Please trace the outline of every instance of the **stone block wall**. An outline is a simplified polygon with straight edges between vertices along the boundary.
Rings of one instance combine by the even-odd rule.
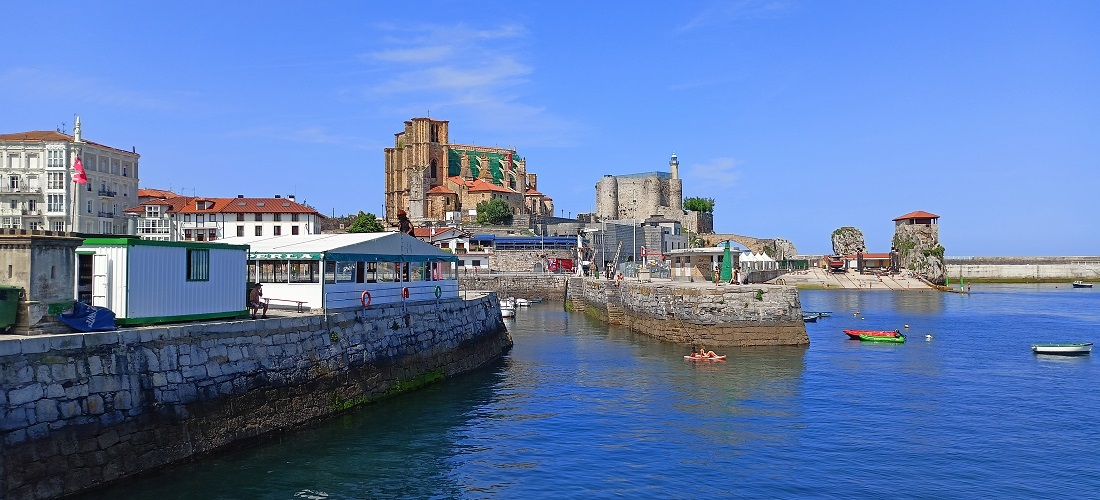
[[[625,326],[636,332],[674,343],[712,347],[783,345],[809,345],[809,340],[802,317],[802,311],[797,291],[794,287],[774,285],[755,285],[710,287],[680,285],[673,283],[644,283],[625,281],[620,285],[605,281],[577,278],[570,281],[567,296],[573,309],[579,309],[583,305],[585,312],[604,321]]]
[[[544,271],[547,265],[547,258],[575,259],[573,251],[566,249],[543,249],[521,250],[506,250],[494,249],[491,258],[491,268],[493,272],[534,272],[537,264]]]
[[[67,495],[307,423],[383,397],[486,365],[505,353],[513,344],[500,316],[497,296],[484,294],[467,300],[453,299],[306,316],[249,321],[229,321],[130,329],[102,333],[41,336],[0,340],[0,421],[4,452],[0,461],[0,499],[41,499]]]
[[[559,302],[564,301],[566,288],[565,281],[574,276],[567,274],[533,273],[513,274],[500,275],[496,274],[464,275],[459,278],[460,287],[464,290],[485,290],[494,292],[501,296],[510,296],[526,298],[541,298],[545,300]]]

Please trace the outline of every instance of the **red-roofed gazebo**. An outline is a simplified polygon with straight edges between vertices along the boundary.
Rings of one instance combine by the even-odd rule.
[[[938,224],[938,220],[939,216],[925,211],[914,211],[893,219],[895,222],[896,226],[907,225],[923,225],[928,226]]]

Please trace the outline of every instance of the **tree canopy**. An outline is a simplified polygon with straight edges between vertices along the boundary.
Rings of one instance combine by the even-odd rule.
[[[505,201],[499,198],[486,201],[479,202],[476,207],[477,215],[476,219],[479,224],[498,225],[510,224],[512,220],[512,216],[511,211]]]
[[[347,230],[350,233],[361,233],[380,232],[384,231],[384,227],[375,214],[371,213],[365,213],[360,211],[352,224]]]
[[[715,202],[714,198],[690,197],[683,200],[683,209],[706,213],[713,213]]]

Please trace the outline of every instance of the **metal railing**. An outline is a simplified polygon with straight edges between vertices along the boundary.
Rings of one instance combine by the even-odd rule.
[[[9,185],[5,186],[0,186],[0,193],[12,193],[35,194],[39,194],[42,192],[42,188],[39,186],[29,186],[24,184],[20,184],[20,185],[13,187]]]
[[[102,197],[115,197],[117,194],[117,192],[108,190],[98,190],[98,195]]]

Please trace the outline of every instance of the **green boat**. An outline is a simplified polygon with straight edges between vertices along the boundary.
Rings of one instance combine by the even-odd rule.
[[[888,336],[872,335],[860,334],[858,338],[862,341],[885,343],[904,343],[906,339],[905,335],[898,333],[894,336]]]

